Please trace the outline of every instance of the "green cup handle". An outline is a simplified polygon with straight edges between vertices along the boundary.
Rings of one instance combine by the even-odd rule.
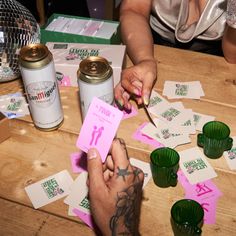
[[[204,134],[198,134],[197,139],[197,145],[201,147],[205,146],[204,145]]]
[[[177,183],[178,176],[175,172],[171,172],[170,177],[171,177],[170,180],[170,185],[174,187],[175,185],[176,187]]]
[[[232,148],[233,144],[233,140],[230,136],[227,141],[225,152],[226,150],[230,150]]]

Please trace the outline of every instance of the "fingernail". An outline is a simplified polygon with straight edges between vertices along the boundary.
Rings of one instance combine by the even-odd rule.
[[[87,156],[87,157],[89,160],[94,159],[97,157],[97,152],[93,149],[89,149]]]
[[[141,96],[141,91],[137,89],[134,89],[133,91],[135,95],[140,96]]]
[[[144,100],[144,104],[147,106],[149,103],[149,97],[146,93],[143,98]]]
[[[122,100],[118,100],[119,105],[122,107],[123,107],[123,101]]]

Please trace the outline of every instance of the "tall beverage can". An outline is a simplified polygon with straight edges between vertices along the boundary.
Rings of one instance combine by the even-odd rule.
[[[82,119],[84,120],[90,104],[93,98],[93,97],[97,97],[102,100],[109,104],[112,104],[114,99],[114,88],[113,75],[113,71],[109,63],[105,58],[97,56],[91,56],[81,61],[77,73],[78,82],[79,90],[79,94],[81,107]]]
[[[59,90],[56,78],[56,73],[52,54],[45,45],[41,44],[30,44],[21,48],[19,58],[19,65],[29,106],[31,116],[35,126],[40,129],[46,131],[54,130],[58,128],[62,123],[64,118],[63,113],[60,96]]]

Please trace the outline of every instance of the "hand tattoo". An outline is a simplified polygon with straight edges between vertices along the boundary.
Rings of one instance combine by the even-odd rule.
[[[117,177],[122,176],[125,181],[125,176],[133,174],[134,176],[134,183],[127,188],[122,191],[117,193],[116,211],[114,215],[110,218],[110,228],[113,236],[120,235],[126,236],[124,235],[139,235],[138,232],[139,215],[140,209],[140,204],[142,196],[142,182],[139,178],[139,174],[143,171],[135,168],[132,173],[128,171],[128,167],[125,169],[121,169],[118,167]]]
[[[120,176],[122,176],[124,181],[125,181],[125,176],[127,176],[131,174],[133,174],[129,171],[128,170],[129,165],[124,169],[120,169],[122,168],[116,167],[118,168],[117,177],[118,178]]]

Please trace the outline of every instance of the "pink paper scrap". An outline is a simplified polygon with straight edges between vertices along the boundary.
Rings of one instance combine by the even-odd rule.
[[[141,132],[141,128],[142,130],[144,126],[148,124],[148,122],[144,122],[143,124],[138,127],[138,128],[132,136],[134,139],[142,142],[149,145],[154,146],[152,147],[157,148],[163,147],[165,146],[152,138]]]
[[[191,185],[188,180],[184,174],[180,169],[177,174],[178,174],[178,179],[181,184],[184,188],[187,195],[192,196],[195,198],[204,199],[214,197],[212,198],[216,198],[222,196],[222,193],[212,181],[213,180],[208,180]]]
[[[83,212],[78,209],[74,209],[72,210],[74,214],[78,217],[91,228],[93,229],[95,228],[95,224],[94,222],[91,214],[88,214]]]
[[[191,199],[196,201],[203,207],[204,211],[204,224],[214,224],[215,222],[216,208],[218,198],[223,194],[211,180],[209,180],[195,184],[190,184],[188,180],[184,174],[180,169],[177,174],[178,174],[178,180],[184,188],[185,190],[185,198],[187,199]]]

